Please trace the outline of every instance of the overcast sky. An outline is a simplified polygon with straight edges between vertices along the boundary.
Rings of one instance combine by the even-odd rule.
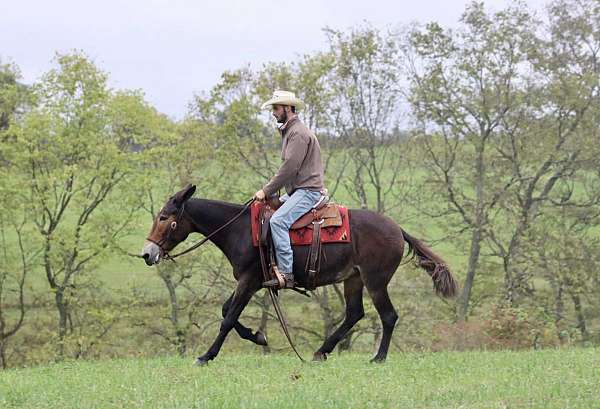
[[[376,27],[395,27],[403,23],[436,21],[446,26],[455,26],[469,0],[328,0],[324,1],[252,0],[120,0],[87,1],[83,0],[0,0],[0,59],[4,62],[11,61],[19,65],[25,83],[32,83],[51,67],[55,52],[65,53],[75,49],[83,50],[103,70],[109,72],[110,84],[113,88],[142,89],[148,101],[161,111],[176,119],[183,117],[194,93],[208,90],[217,83],[222,72],[249,64],[259,68],[264,62],[293,60],[301,55],[327,49],[326,38],[322,31],[325,26],[344,30],[367,21]],[[497,11],[509,4],[509,0],[486,0],[486,8]],[[545,0],[527,0],[528,5],[540,11]]]

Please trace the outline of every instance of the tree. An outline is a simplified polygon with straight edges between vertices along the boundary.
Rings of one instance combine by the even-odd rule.
[[[19,191],[19,185],[13,184],[10,175],[5,168],[0,167],[0,208],[4,210],[0,214],[0,253],[2,260],[0,264],[0,364],[1,368],[7,368],[8,364],[7,348],[10,340],[23,326],[27,308],[28,296],[32,298],[31,293],[27,294],[27,279],[34,267],[34,263],[39,262],[40,251],[29,251],[32,244],[29,235],[27,222],[30,215],[23,196]]]
[[[106,75],[100,71],[81,52],[56,56],[58,67],[48,72],[34,87],[35,107],[26,113],[15,129],[15,137],[10,141],[15,153],[13,159],[14,175],[26,188],[26,200],[31,209],[30,218],[41,241],[42,263],[46,278],[53,295],[58,314],[57,337],[59,358],[65,355],[65,339],[72,330],[72,302],[84,287],[91,285],[89,273],[100,257],[108,252],[131,220],[132,212],[116,212],[122,208],[124,197],[117,205],[110,195],[127,176],[128,152],[121,149],[118,138],[112,133],[107,108],[111,95],[106,85]]]
[[[0,58],[0,132],[7,130],[10,125],[14,120],[15,115],[26,105],[28,96],[28,91],[27,87],[19,83],[20,75],[18,67],[14,64],[3,64]]]
[[[596,191],[593,199],[596,204],[594,208],[573,204],[551,209],[541,216],[542,220],[533,227],[527,238],[529,245],[527,251],[533,261],[532,267],[537,277],[541,277],[548,282],[551,291],[536,291],[536,304],[542,305],[553,317],[558,339],[564,344],[578,338],[584,343],[590,340],[591,334],[589,322],[598,316],[591,307],[597,307],[597,298],[596,294],[600,277],[598,273],[600,248],[600,243],[594,231],[598,226],[600,212],[597,205],[600,197]]]
[[[528,84],[522,109],[503,124],[502,145],[497,150],[510,164],[515,184],[503,206],[511,229],[492,235],[496,253],[501,257],[505,275],[505,298],[512,305],[519,305],[532,291],[530,285],[531,273],[527,267],[529,257],[522,249],[529,230],[550,205],[556,202],[566,205],[579,203],[578,197],[564,188],[578,179],[585,178],[590,169],[598,166],[597,136],[598,110],[600,103],[600,8],[596,2],[575,0],[551,2],[545,33],[538,41],[538,46],[531,50],[532,81]]]
[[[442,195],[445,201],[427,200],[434,207],[427,212],[434,217],[446,217],[449,221],[450,237],[469,235],[468,244],[469,248],[466,278],[458,303],[457,317],[460,321],[466,319],[476,273],[479,267],[482,248],[487,231],[494,228],[496,210],[508,190],[515,182],[509,166],[494,150],[494,145],[509,114],[521,109],[524,90],[519,88],[523,77],[520,67],[528,63],[528,53],[535,44],[532,30],[536,23],[525,8],[515,7],[488,16],[481,3],[470,3],[461,19],[462,27],[456,32],[446,30],[434,23],[428,25],[424,30],[416,29],[409,34],[409,43],[405,50],[411,87],[409,100],[422,132],[421,144],[427,175],[425,179],[433,195]]]
[[[362,208],[373,208],[376,212],[384,213],[394,205],[388,202],[398,197],[394,197],[401,166],[405,163],[397,129],[401,98],[399,62],[398,48],[394,36],[382,33],[370,27],[364,27],[348,33],[327,29],[331,52],[334,63],[332,79],[331,114],[333,131],[343,147],[348,151],[353,168],[353,177],[345,183],[346,190],[355,198]],[[368,203],[373,195],[375,199],[373,204]]]

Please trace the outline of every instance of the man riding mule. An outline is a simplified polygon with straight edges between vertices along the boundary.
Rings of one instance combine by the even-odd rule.
[[[345,319],[336,331],[328,337],[314,354],[314,359],[323,360],[364,315],[363,302],[363,293],[366,289],[380,318],[383,329],[379,348],[372,361],[385,362],[393,332],[398,316],[389,297],[387,287],[403,257],[406,242],[418,265],[431,276],[435,292],[445,297],[454,296],[457,290],[456,281],[444,261],[425,245],[407,233],[389,218],[369,210],[349,209],[351,243],[332,243],[323,246],[323,255],[319,273],[314,283],[315,287],[343,282],[346,312]],[[195,191],[195,186],[188,186],[170,198],[156,217],[141,254],[147,265],[156,264],[193,232],[201,233],[224,253],[232,267],[237,284],[235,290],[223,305],[223,319],[217,337],[205,354],[197,358],[196,363],[200,366],[214,359],[218,354],[229,332],[233,329],[243,338],[260,345],[266,345],[266,338],[259,331],[253,332],[238,321],[240,315],[254,294],[263,287],[261,259],[258,249],[253,246],[250,204],[242,205],[206,199],[191,198]],[[294,246],[295,260],[298,281],[305,284],[307,279],[302,270],[308,259],[309,251],[308,246]]]
[[[303,108],[304,103],[291,92],[278,90],[274,92],[273,97],[264,103],[261,108],[266,109],[270,108],[274,117],[280,125],[279,129],[282,138],[281,165],[278,171],[264,187],[255,193],[254,198],[261,201],[276,194],[281,188],[285,188],[287,194],[278,199],[283,203],[275,212],[270,219],[270,225],[275,249],[277,264],[273,266],[274,273],[277,278],[264,283],[265,286],[270,286],[286,288],[293,288],[295,283],[293,272],[293,253],[289,235],[289,230],[293,223],[323,199],[325,192],[323,181],[323,168],[319,143],[316,137],[300,120],[297,115],[297,110]]]

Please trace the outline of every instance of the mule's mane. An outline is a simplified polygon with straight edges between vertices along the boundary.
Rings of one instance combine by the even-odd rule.
[[[189,207],[191,204],[191,208],[205,207],[218,209],[222,211],[226,211],[239,212],[243,208],[243,204],[232,203],[218,200],[199,198],[190,198],[187,203]]]
[[[202,198],[191,198],[190,197],[189,202],[204,202],[217,204],[240,208],[244,206],[243,205],[235,203],[218,200],[214,199]]]

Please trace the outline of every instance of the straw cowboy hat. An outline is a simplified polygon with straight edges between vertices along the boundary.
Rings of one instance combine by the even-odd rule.
[[[274,105],[281,105],[294,106],[298,109],[302,109],[306,106],[300,99],[296,98],[295,94],[292,92],[281,90],[276,90],[273,94],[272,98],[262,104],[261,109],[268,109]]]

